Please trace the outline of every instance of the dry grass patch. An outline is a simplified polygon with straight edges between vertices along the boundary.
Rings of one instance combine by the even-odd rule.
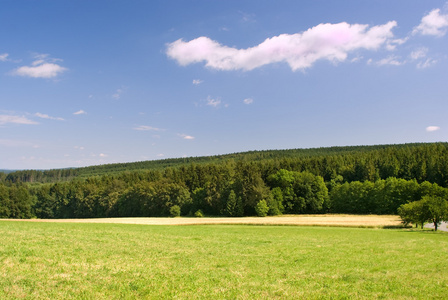
[[[106,218],[80,219],[41,219],[21,220],[19,221],[40,222],[53,222],[76,223],[101,223],[124,224],[159,225],[196,225],[219,224],[232,224],[255,225],[289,225],[312,226],[371,227],[386,227],[401,226],[401,219],[395,215],[356,215],[334,214],[326,214],[324,215],[287,215],[271,217],[252,217],[232,218],[228,217],[182,218]]]

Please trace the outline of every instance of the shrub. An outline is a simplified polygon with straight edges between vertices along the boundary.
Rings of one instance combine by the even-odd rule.
[[[255,210],[257,214],[259,217],[263,217],[267,216],[267,214],[269,210],[269,208],[265,200],[260,200],[255,207]]]
[[[198,209],[200,210],[197,210],[194,214],[194,216],[200,218],[204,217],[202,210]]]
[[[179,206],[177,205],[175,205],[170,208],[170,213],[171,217],[179,217],[181,214],[181,210]]]

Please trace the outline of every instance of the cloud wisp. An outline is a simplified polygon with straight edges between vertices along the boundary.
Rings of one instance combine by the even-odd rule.
[[[291,34],[283,34],[269,38],[260,44],[251,48],[239,49],[222,45],[216,41],[204,36],[186,42],[181,39],[168,44],[166,52],[167,56],[183,66],[195,63],[205,62],[206,67],[218,70],[241,70],[248,71],[265,65],[282,62],[286,62],[293,71],[302,70],[312,67],[314,63],[320,60],[325,60],[336,63],[346,60],[349,54],[358,50],[377,50],[384,46],[396,44],[392,30],[397,24],[394,20],[385,24],[371,27],[361,24],[349,24],[345,22],[336,24],[320,24],[301,33]]]
[[[438,126],[428,126],[427,128],[426,126],[426,131],[428,132],[432,132],[440,130],[440,127]]]
[[[57,62],[63,61],[60,59],[49,58],[47,54],[42,54],[34,56],[35,60],[32,62],[31,66],[23,66],[16,69],[12,71],[12,75],[35,78],[53,78],[68,70],[67,68],[60,66]]]
[[[73,115],[78,115],[87,114],[87,112],[83,110],[79,110],[79,111],[74,112]]]
[[[255,101],[251,98],[247,98],[243,100],[243,103],[247,105],[251,104]]]
[[[48,119],[53,120],[64,121],[64,119],[60,117],[52,117],[47,114],[43,114],[38,112],[34,115],[36,116],[43,119]]]
[[[8,58],[9,54],[7,53],[2,53],[4,54],[0,54],[0,61],[4,61],[2,62],[8,61]]]
[[[178,137],[179,135],[182,139],[189,140],[193,140],[196,138],[190,135],[182,134],[178,134]]]
[[[393,56],[389,56],[387,57],[382,59],[375,63],[378,65],[381,66],[387,65],[398,66],[405,64],[405,62],[399,60],[399,57]]]
[[[8,124],[9,123],[13,124],[30,125],[34,125],[39,123],[27,118],[24,116],[4,115],[0,115],[0,125]]]
[[[208,96],[206,100],[206,105],[211,106],[216,108],[220,106],[221,102],[222,101],[218,98],[215,99],[210,96]]]
[[[441,14],[439,9],[435,9],[423,17],[420,24],[414,28],[413,32],[414,36],[416,34],[435,36],[440,37],[445,35],[447,31],[448,27],[448,14]]]
[[[123,92],[123,89],[117,89],[116,92],[112,95],[112,99],[113,98],[117,100],[119,100],[120,99]]]
[[[142,131],[163,131],[163,129],[150,126],[142,125],[139,126],[132,129],[135,129],[133,130]]]

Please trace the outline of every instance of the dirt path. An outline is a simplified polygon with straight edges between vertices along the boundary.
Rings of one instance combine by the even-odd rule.
[[[229,217],[213,218],[106,218],[84,219],[39,219],[17,220],[7,220],[10,221],[47,222],[60,222],[83,223],[106,223],[129,224],[162,225],[191,225],[214,224],[243,224],[266,225],[295,225],[310,226],[314,225],[321,226],[352,226],[357,227],[361,226],[372,227],[395,226],[401,225],[400,217],[393,215],[329,215],[289,215],[263,218],[257,217],[227,218]]]

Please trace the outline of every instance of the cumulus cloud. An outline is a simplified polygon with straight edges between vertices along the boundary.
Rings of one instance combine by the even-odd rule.
[[[57,59],[49,58],[47,54],[40,54],[35,56],[36,60],[31,63],[31,66],[23,66],[16,69],[12,71],[12,74],[25,77],[40,78],[53,78],[68,70],[68,69],[63,67],[56,63],[62,61],[61,59]]]
[[[194,85],[198,85],[204,82],[203,81],[203,80],[198,79],[194,79],[193,82]]]
[[[56,64],[48,63],[43,63],[43,64],[36,66],[31,67],[27,66],[24,66],[20,67],[13,72],[13,74],[26,77],[39,78],[52,78],[57,76],[61,73],[67,70],[67,69]]]
[[[25,116],[4,115],[0,115],[0,125],[9,124],[7,123],[18,124],[33,125],[38,123],[25,117]]]
[[[47,114],[43,114],[38,112],[34,115],[40,118],[54,120],[64,121],[64,119],[59,117],[52,117]]]
[[[418,26],[414,28],[413,33],[414,34],[429,35],[441,37],[441,36],[445,35],[448,27],[448,14],[441,14],[439,9],[435,9],[422,18],[421,22]]]
[[[75,115],[87,114],[87,112],[83,110],[80,110],[73,113]]]
[[[426,126],[426,131],[428,132],[432,132],[437,131],[441,128],[438,126],[428,126],[427,128]]]
[[[196,138],[194,137],[189,135],[183,134],[179,134],[180,137],[187,140],[192,140]]]
[[[248,105],[253,103],[254,100],[251,98],[247,98],[243,100],[243,103]]]
[[[320,24],[301,33],[291,34],[283,34],[269,38],[260,44],[251,48],[239,49],[222,45],[212,39],[203,36],[187,42],[181,39],[168,44],[166,52],[167,56],[183,66],[195,63],[205,62],[206,67],[219,70],[251,70],[269,64],[281,62],[286,62],[293,71],[308,69],[318,60],[327,60],[333,62],[345,61],[349,53],[359,50],[376,50],[394,42],[392,30],[397,24],[394,20],[385,24],[371,27],[367,25],[342,23],[334,24]]]
[[[0,61],[7,61],[8,59],[9,54],[5,53],[1,54],[0,55]]]
[[[163,129],[158,128],[150,126],[142,125],[141,126],[135,127],[134,130],[143,131],[162,131]]]

